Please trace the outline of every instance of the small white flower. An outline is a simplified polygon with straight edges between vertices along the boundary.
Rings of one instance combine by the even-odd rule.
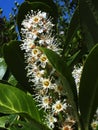
[[[23,26],[28,29],[31,28],[31,23],[27,21],[29,20],[24,20],[22,23],[22,27]]]
[[[34,89],[36,93],[34,95],[34,99],[38,102],[40,100],[42,100],[40,99],[46,95],[46,90],[42,89],[38,89],[38,91],[35,86],[35,89]]]
[[[38,37],[39,31],[38,33],[39,29],[35,28],[37,29],[33,28],[35,29],[32,29],[30,33],[31,33],[32,37],[32,39],[36,40]]]
[[[47,78],[40,77],[39,79],[38,77],[38,81],[36,80],[37,78],[31,79],[30,81],[34,82],[35,85],[33,86],[37,86],[34,88],[39,91],[42,90],[46,91],[44,92],[47,93],[49,89],[52,89],[52,85],[50,80],[51,79]]]
[[[34,40],[26,39],[22,41],[25,43],[20,45],[21,49],[22,50],[26,50],[24,51],[29,52],[35,45],[33,41]]]
[[[33,17],[32,16],[31,23],[34,24],[38,24],[40,21],[41,20],[39,16],[37,15]]]
[[[30,77],[31,75],[31,78],[33,73],[31,72],[35,72],[39,69],[38,68],[35,64],[31,65],[31,63],[27,65],[25,69],[27,70],[27,77]],[[31,58],[30,57],[30,59],[31,59]]]
[[[97,121],[93,120],[93,123],[92,121],[91,125],[93,129],[93,130],[97,130],[96,129],[98,126],[98,121],[96,120]]]
[[[64,110],[66,110],[67,104],[66,103],[62,103],[60,100],[56,101],[55,105],[54,103],[52,107],[54,113],[58,113]]]
[[[48,63],[48,59],[45,54],[42,54],[39,59],[40,63],[41,61],[40,66],[43,68],[47,67],[46,66],[47,61]]]
[[[50,79],[45,79],[45,78],[42,80],[42,84],[44,89],[48,89],[51,88],[51,83]]]
[[[49,43],[49,46],[48,44],[47,48],[52,50],[59,54],[61,54],[59,53],[63,50],[59,47],[60,43],[59,45],[56,39],[54,40],[52,41],[54,42]]]
[[[38,14],[41,18],[46,19],[47,17],[47,16],[46,12],[39,12]]]
[[[45,118],[47,126],[51,129],[52,127],[52,130],[55,126],[54,123],[57,122],[57,118],[55,117],[51,114],[48,114],[45,116],[46,120]]]
[[[54,91],[58,93],[60,96],[62,93],[63,88],[62,85],[58,84],[55,84],[54,87]]]
[[[33,71],[33,75],[31,72],[31,80],[32,82],[36,82],[36,84],[43,80],[43,78],[42,78],[45,72],[44,70],[40,70],[36,69],[38,70]]]
[[[50,108],[51,101],[52,99],[48,96],[41,96],[39,100],[38,99],[39,104],[37,106],[41,107],[40,108],[40,109],[44,108],[45,111]]]
[[[73,130],[73,129],[70,125],[66,124],[63,126],[62,126],[61,130]]]
[[[32,58],[33,56],[36,60],[40,57],[41,51],[39,49],[35,48],[33,49],[32,50]]]
[[[36,70],[38,71],[34,72],[33,76],[34,74],[36,79],[37,76],[39,78],[43,77],[43,76],[45,72],[44,70]]]

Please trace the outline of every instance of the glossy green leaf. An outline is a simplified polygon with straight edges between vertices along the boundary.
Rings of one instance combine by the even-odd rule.
[[[18,121],[15,121],[9,129],[10,130],[50,130],[48,128],[44,126],[42,128],[41,124],[40,124],[37,122],[31,121],[33,122],[29,121],[31,122]]]
[[[54,17],[56,21],[58,17],[57,5],[56,7],[56,4],[52,1],[54,0],[25,0],[33,3],[34,2],[41,2],[45,4],[46,4],[51,7],[51,10],[53,10],[52,14]]]
[[[13,75],[10,75],[9,80],[8,78],[8,83],[9,83],[14,86],[16,86],[18,82]]]
[[[96,130],[98,130],[98,126],[97,124]]]
[[[70,104],[73,106],[75,117],[76,115],[76,117],[78,121],[77,110],[77,94],[76,87],[74,81],[74,80],[68,67],[62,58],[57,54],[51,50],[49,49],[44,48],[40,48],[46,55],[53,67],[56,69],[60,76],[64,86],[63,85],[65,92],[66,90],[67,94]]]
[[[67,65],[69,66],[73,66],[76,62],[79,56],[80,56],[79,53],[80,55],[80,50],[78,51],[72,56],[68,59]]]
[[[0,129],[1,130],[1,128],[6,128],[8,130],[44,130],[42,129],[46,130],[49,130],[47,127],[33,120],[31,121],[32,120],[24,121],[26,120],[23,121],[19,120],[19,115],[15,114],[11,114],[13,115],[9,115],[0,117]]]
[[[50,5],[49,7],[49,3],[48,5],[46,1],[46,3],[40,2],[36,2],[38,1],[34,2],[30,3],[32,2],[24,2],[20,7],[18,12],[17,21],[19,31],[21,31],[21,24],[23,20],[24,18],[25,20],[25,16],[32,10],[37,11],[39,10],[47,12],[48,14],[54,18],[53,21],[55,22],[56,21],[57,23],[57,14],[59,13],[55,12],[55,8],[53,11],[53,7],[52,9]]]
[[[85,129],[85,130],[89,130],[89,126],[95,111],[98,106],[98,44],[91,50],[90,54],[89,54],[84,66],[82,75],[80,85],[79,101],[81,115],[83,123],[84,123]]]
[[[4,60],[4,58],[0,58],[0,79],[1,81],[6,72],[7,68],[7,66]]]
[[[74,13],[69,26],[66,36],[66,42],[65,46],[68,45],[69,42],[73,40],[72,39],[76,33],[76,31],[79,29],[80,25],[79,21],[80,23],[79,18],[79,7],[77,7]]]
[[[38,109],[35,104],[34,100],[33,99],[30,95],[28,95],[22,91],[17,88],[13,87],[12,86],[0,83],[0,112],[6,114],[23,114],[28,115],[28,116],[36,121],[41,122],[41,121]]]
[[[1,116],[0,119],[0,128],[8,128],[13,122],[17,119],[18,115],[4,115],[6,116]],[[1,130],[2,129],[0,129],[0,130]]]
[[[0,118],[0,128],[5,128],[6,121],[9,119],[9,116],[3,116],[1,117]]]
[[[7,64],[12,73],[18,82],[23,86],[24,86],[24,89],[30,91],[31,93],[30,84],[28,82],[28,80],[26,76],[26,73],[24,61],[24,54],[22,50],[21,51],[20,46],[21,42],[17,41],[11,41],[11,42],[5,45],[3,50],[4,52],[4,57]]]
[[[98,7],[97,9],[98,5],[98,0],[92,0],[94,1],[90,0],[79,0],[79,6],[80,22],[82,31],[84,39],[84,43],[85,43],[89,51],[97,42],[98,44]]]

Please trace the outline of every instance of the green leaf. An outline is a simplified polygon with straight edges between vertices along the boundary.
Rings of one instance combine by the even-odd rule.
[[[21,31],[21,24],[23,20],[24,20],[26,15],[32,10],[36,11],[40,10],[46,12],[51,16],[53,17],[53,20],[55,24],[57,21],[57,14],[58,14],[56,10],[55,12],[56,7],[54,8],[53,9],[50,5],[49,7],[49,3],[48,5],[46,1],[46,3],[40,2],[36,2],[38,1],[34,2],[25,2],[20,6],[17,18],[17,22],[19,31]]]
[[[16,115],[7,115],[0,117],[0,128],[8,128],[17,118],[19,116],[15,114]],[[1,130],[2,129],[0,129],[0,130]]]
[[[67,65],[72,67],[73,66],[80,55],[78,54],[80,54],[80,50],[78,51],[68,59]]]
[[[51,10],[53,10],[52,15],[54,15],[55,19],[56,17],[55,21],[57,19],[58,15],[57,7],[55,3],[54,4],[53,0],[25,0],[33,3],[34,2],[41,2],[45,4],[46,4],[51,7]]]
[[[4,58],[0,58],[0,79],[1,81],[6,72],[7,68],[7,66],[4,60]]]
[[[84,124],[85,128],[85,130],[89,130],[89,124],[90,124],[96,109],[98,106],[98,43],[91,51],[84,65],[83,71],[80,83],[80,87],[79,100],[80,109],[82,120]]]
[[[69,43],[73,40],[72,39],[76,33],[80,26],[79,19],[79,7],[77,7],[74,13],[69,26],[66,36],[66,42],[65,46],[69,44],[67,43]]]
[[[5,128],[6,121],[9,119],[9,116],[3,116],[1,117],[0,118],[0,128]]]
[[[9,83],[14,86],[16,86],[18,82],[13,75],[10,75],[9,80],[8,78],[8,83]]]
[[[47,130],[50,130],[48,128],[44,126],[43,129],[42,126],[40,124],[32,121],[32,122],[16,121],[15,121],[12,126],[11,126],[9,130],[44,130],[42,129]]]
[[[97,42],[98,44],[98,7],[97,9],[98,5],[98,0],[93,0],[95,1],[89,0],[79,0],[79,7],[80,21],[82,32],[82,33],[84,37],[84,42],[86,45],[89,51]]]
[[[97,123],[96,130],[98,130],[98,125]]]
[[[71,72],[70,72],[68,67],[62,58],[57,54],[51,50],[45,48],[41,48],[40,46],[40,48],[46,55],[52,65],[56,70],[59,74],[62,80],[64,87],[63,85],[65,92],[66,90],[69,101],[72,106],[74,110],[74,113],[78,121],[77,108],[77,93],[76,88],[73,77],[72,76]]]
[[[42,129],[47,130],[49,130],[47,127],[42,124],[39,123],[33,120],[32,122],[31,120],[25,121],[26,120],[23,121],[19,120],[19,115],[15,114],[11,114],[13,115],[4,116],[0,117],[0,129],[1,130],[1,128],[6,128],[8,130],[44,130]]]
[[[12,86],[0,83],[0,112],[6,114],[23,114],[27,115],[31,118],[36,121],[41,122],[41,121],[38,109],[36,106],[35,102],[31,96],[29,95],[28,95],[22,91],[17,88],[13,87]]]
[[[3,50],[4,52],[4,57],[7,64],[12,73],[16,79],[23,87],[24,85],[24,89],[29,91],[32,92],[30,86],[30,84],[28,82],[28,78],[26,77],[26,73],[24,59],[24,54],[22,50],[21,51],[20,46],[21,42],[17,41],[12,41],[10,42],[4,46]]]

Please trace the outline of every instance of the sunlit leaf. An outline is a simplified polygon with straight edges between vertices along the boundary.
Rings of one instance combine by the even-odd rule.
[[[0,126],[1,128],[5,128],[6,121],[9,119],[9,116],[4,116],[0,117]]]
[[[44,126],[42,128],[41,124],[40,124],[37,122],[32,121],[32,122],[16,121],[15,121],[11,127],[10,126],[9,130],[44,130],[42,129],[46,130],[50,130],[48,128]]]
[[[28,115],[28,116],[36,121],[40,122],[41,121],[38,109],[35,104],[34,100],[33,99],[30,95],[28,95],[22,91],[17,88],[13,87],[12,86],[0,83],[0,112],[6,114],[23,114]]]
[[[17,118],[19,116],[15,114],[16,115],[12,114],[14,115],[9,115],[1,116],[0,119],[0,128],[8,128]],[[2,129],[0,129],[0,130],[1,130]]]
[[[8,81],[11,85],[16,86],[16,85],[18,82],[13,75],[10,75],[9,79],[8,80]]]
[[[4,58],[0,58],[0,81],[2,79],[6,72],[7,68],[7,66],[4,60]]]

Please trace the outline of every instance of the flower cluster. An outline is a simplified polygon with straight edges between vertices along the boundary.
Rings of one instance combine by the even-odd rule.
[[[57,42],[57,40],[53,34],[53,29],[54,25],[52,22],[52,18],[47,16],[49,15],[46,12],[36,11],[31,10],[31,13],[27,14],[25,19],[23,20],[22,25],[21,31],[22,35],[22,40],[23,44],[21,45],[21,49],[26,51],[24,55],[27,66],[26,65],[27,77],[29,78],[29,82],[33,83],[33,86],[30,86],[33,88],[34,94],[33,96],[36,102],[39,109],[43,109],[45,111],[46,115],[44,115],[45,119],[45,124],[51,129],[52,129],[57,126],[59,128],[62,130],[66,130],[64,128],[65,126],[67,130],[71,130],[73,129],[72,127],[75,122],[73,119],[71,111],[70,113],[68,112],[72,109],[67,100],[66,97],[65,93],[63,92],[62,83],[58,76],[58,74],[54,68],[51,65],[48,60],[46,55],[40,50],[40,47],[45,47],[54,51],[59,54],[61,50],[59,46],[61,45]],[[72,122],[70,123],[68,125],[68,122]]]
[[[80,65],[75,65],[73,70],[72,73],[73,77],[74,77],[77,89],[78,94],[79,92],[79,88],[80,84],[81,74],[83,69],[83,65],[78,64]]]

